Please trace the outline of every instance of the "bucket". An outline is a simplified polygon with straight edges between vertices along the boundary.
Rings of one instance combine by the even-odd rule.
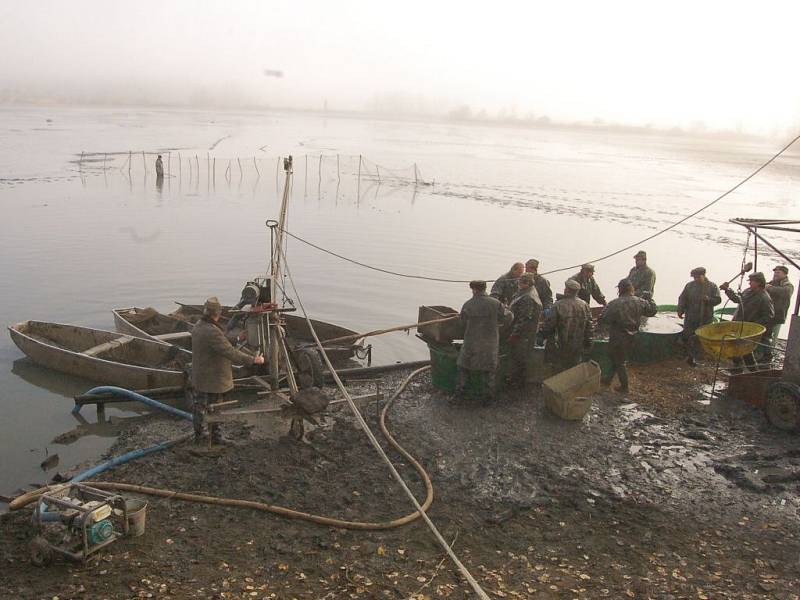
[[[708,324],[698,328],[695,332],[700,341],[703,348],[709,356],[716,359],[742,357],[752,352],[760,340],[766,329],[762,324],[740,321],[723,321],[723,322]]]
[[[128,534],[133,537],[139,536],[145,533],[146,516],[147,502],[139,499],[128,499],[125,501],[128,523]]]

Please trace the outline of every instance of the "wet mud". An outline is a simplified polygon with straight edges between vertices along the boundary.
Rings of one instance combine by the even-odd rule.
[[[703,405],[707,370],[682,368],[676,360],[656,368],[632,367],[632,394],[598,393],[584,421],[564,422],[548,412],[536,391],[511,393],[489,406],[460,402],[432,387],[426,373],[412,382],[390,411],[389,425],[396,438],[424,464],[434,483],[435,499],[429,514],[456,552],[492,598],[797,598],[800,455],[796,437],[771,429],[758,411],[720,399]],[[253,511],[150,498],[145,536],[120,541],[86,565],[60,563],[38,570],[27,563],[27,544],[31,534],[27,510],[6,515],[2,521],[0,591],[4,597],[119,598],[466,598],[470,593],[422,523],[376,532],[347,531]],[[386,520],[410,512],[409,505],[345,407],[333,404],[323,426],[309,431],[303,443],[288,437],[288,423],[278,420],[225,425],[225,434],[232,442],[219,454],[196,455],[189,443],[110,471],[102,479],[234,498],[253,499],[343,519]],[[122,433],[113,455],[188,432],[189,424],[157,415],[131,422]],[[418,499],[424,496],[423,484],[412,468],[385,446]],[[376,405],[364,406],[364,417],[376,431]],[[383,390],[394,388],[405,375],[399,373],[383,380]],[[353,393],[371,393],[374,383],[354,384]]]

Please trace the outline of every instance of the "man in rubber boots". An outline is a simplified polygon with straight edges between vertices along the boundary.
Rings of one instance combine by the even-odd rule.
[[[653,294],[656,278],[655,271],[647,265],[647,255],[645,251],[641,250],[634,255],[635,265],[630,271],[628,277],[634,287],[634,295],[641,297],[643,292],[650,292],[651,298]]]
[[[612,364],[612,370],[610,374],[602,379],[603,385],[610,385],[615,374],[619,380],[619,385],[615,388],[618,392],[625,393],[629,392],[629,384],[626,366],[627,358],[633,346],[634,336],[639,330],[642,316],[654,316],[658,309],[647,291],[642,298],[634,296],[634,288],[629,279],[622,279],[618,285],[618,291],[619,297],[611,301],[603,312],[600,320],[609,327],[609,333],[608,354]]]
[[[202,437],[205,417],[209,405],[223,400],[225,394],[234,388],[231,364],[241,365],[264,364],[264,357],[260,355],[254,356],[236,350],[226,338],[219,321],[223,308],[216,297],[210,297],[204,304],[203,317],[192,329],[192,359],[191,380],[194,398],[193,409],[193,419],[196,442]],[[217,425],[211,425],[209,433],[212,442],[219,442],[219,434]]]
[[[158,156],[155,163],[156,174],[157,178],[162,178],[164,177],[164,173],[162,157],[163,156],[159,155]]]
[[[579,283],[569,278],[565,284],[564,295],[554,303],[549,314],[545,319],[542,332],[546,340],[546,353],[548,361],[552,363],[557,373],[570,368],[582,362],[584,352],[591,351],[593,329],[591,315],[588,304],[576,296],[581,288]]]
[[[495,298],[505,305],[509,304],[517,292],[518,288],[517,282],[519,278],[525,271],[525,264],[518,262],[513,264],[510,270],[495,280],[490,292],[490,296]]]
[[[686,284],[678,299],[677,316],[684,319],[682,335],[687,353],[687,363],[691,366],[695,366],[702,353],[699,341],[695,333],[696,329],[713,321],[713,313],[714,307],[721,303],[720,291],[716,284],[706,278],[706,267],[698,267],[691,270],[690,275],[693,279]]]
[[[719,286],[731,301],[738,305],[732,320],[756,323],[763,325],[766,329],[761,339],[761,343],[768,344],[775,315],[773,300],[767,292],[765,276],[760,272],[749,275],[749,287],[739,294],[729,289],[729,284],[725,282]],[[731,372],[738,373],[742,372],[741,365],[743,361],[747,366],[748,370],[752,371],[756,370],[755,359],[752,352],[742,358],[736,357],[732,358],[735,367]]]
[[[780,329],[785,322],[794,292],[794,287],[788,278],[788,267],[781,265],[774,268],[772,281],[766,285],[766,290],[773,301],[775,315],[768,342],[769,348],[762,347],[762,351],[761,356],[763,361],[771,361],[772,357],[772,348],[777,342]]]
[[[580,284],[581,288],[578,292],[577,296],[589,305],[592,297],[597,303],[603,306],[607,304],[605,297],[596,281],[594,276],[595,270],[594,265],[588,263],[581,266],[581,270],[570,278]]]
[[[514,387],[523,387],[526,383],[527,366],[534,350],[542,308],[542,302],[534,285],[535,277],[534,273],[526,272],[518,279],[518,291],[509,305],[509,309],[513,315],[513,322],[510,334],[507,340],[510,352],[510,357],[508,377],[509,384]]]
[[[481,373],[488,398],[493,398],[495,393],[495,378],[499,355],[499,327],[510,323],[514,315],[497,299],[486,294],[486,281],[474,280],[469,283],[473,297],[464,304],[460,314],[460,318],[465,327],[464,340],[457,362],[458,372],[456,395],[463,396],[471,372],[475,371]]]

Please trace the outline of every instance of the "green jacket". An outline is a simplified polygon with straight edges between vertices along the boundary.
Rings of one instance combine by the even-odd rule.
[[[542,312],[542,303],[535,287],[532,286],[523,290],[521,288],[511,302],[509,308],[513,315],[513,323],[510,335],[514,335],[526,338],[535,338],[538,328],[540,316]]]
[[[693,330],[701,326],[713,322],[713,307],[721,303],[720,291],[716,284],[708,280],[701,284],[693,280],[686,284],[678,300],[678,312],[684,313],[684,328]]]
[[[648,291],[653,295],[656,278],[655,271],[646,265],[640,267],[636,266],[631,269],[629,273],[628,278],[634,286],[634,295],[641,296],[642,292]]]
[[[497,278],[491,287],[490,296],[495,298],[507,306],[518,291],[518,278],[514,278],[509,271]]]
[[[609,326],[609,338],[635,335],[639,330],[642,316],[654,316],[658,309],[652,299],[647,300],[631,295],[623,295],[609,302],[602,314],[600,320]]]
[[[590,304],[590,299],[594,298],[597,303],[603,305],[607,302],[594,277],[594,275],[584,280],[580,272],[570,277],[580,284],[581,288],[578,292],[578,297],[588,304]]]
[[[730,300],[738,305],[733,317],[733,321],[741,321],[758,323],[769,329],[774,323],[775,312],[773,302],[769,294],[764,290],[759,290],[755,291],[748,288],[741,292],[741,294],[729,289],[725,290],[726,294]]]
[[[554,336],[557,347],[560,352],[567,354],[575,354],[590,346],[593,332],[591,314],[588,304],[579,298],[566,296],[556,301],[544,323],[542,331],[546,338]]]
[[[536,274],[534,280],[534,286],[536,289],[542,304],[542,309],[549,309],[553,304],[553,295],[549,281],[544,277],[542,275]]]
[[[489,371],[494,371],[498,365],[499,345],[499,327],[506,324],[510,323],[513,318],[512,313],[501,304],[499,300],[482,293],[474,296],[463,305],[460,315],[461,320],[465,327],[464,340],[457,362],[458,367],[470,370]]]
[[[234,386],[231,365],[252,365],[254,360],[253,356],[235,349],[226,338],[221,328],[210,320],[203,318],[194,327],[192,333],[192,364],[191,375],[193,388],[198,392],[213,393],[224,393],[230,391]]]
[[[769,283],[766,289],[773,302],[775,315],[774,320],[774,324],[782,324],[785,322],[794,292],[794,285],[786,278],[779,282],[773,281]]]

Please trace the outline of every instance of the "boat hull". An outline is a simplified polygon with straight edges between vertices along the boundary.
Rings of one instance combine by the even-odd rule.
[[[37,364],[57,371],[103,384],[135,389],[180,386],[184,385],[184,373],[180,366],[191,361],[191,355],[187,352],[156,341],[135,338],[128,340],[117,333],[70,325],[33,321],[26,321],[9,327],[10,336],[18,348]],[[110,349],[97,356],[85,353],[101,346],[110,346]],[[113,345],[123,339],[117,347]]]

